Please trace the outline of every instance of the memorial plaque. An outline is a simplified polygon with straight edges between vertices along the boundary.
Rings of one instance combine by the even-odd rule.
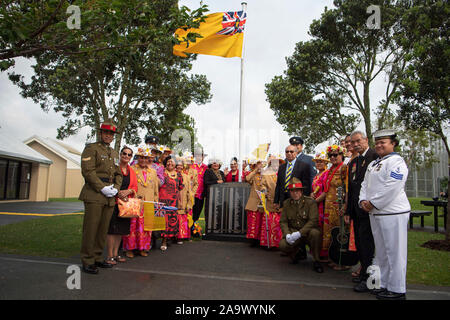
[[[247,226],[245,208],[250,192],[250,184],[234,182],[232,183],[227,183],[212,185],[209,190],[209,196],[205,205],[206,235],[216,234],[245,235]]]

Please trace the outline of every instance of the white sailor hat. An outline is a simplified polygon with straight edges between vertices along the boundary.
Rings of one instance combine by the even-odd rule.
[[[383,129],[375,132],[374,132],[373,136],[375,140],[377,140],[389,138],[395,139],[396,138],[396,134],[395,130],[391,129]]]

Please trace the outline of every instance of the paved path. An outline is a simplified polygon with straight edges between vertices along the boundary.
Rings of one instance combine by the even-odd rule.
[[[41,217],[59,215],[64,215],[84,211],[83,202],[79,201],[75,202],[34,202],[29,201],[25,202],[18,202],[4,203],[0,202],[0,225],[3,225]]]
[[[66,282],[70,274],[66,273],[68,266],[79,263],[79,258],[61,259],[7,255],[0,255],[0,299],[116,299],[225,300],[269,299],[274,300],[327,299],[374,300],[374,296],[368,293],[360,294],[353,292],[350,272],[336,272],[326,267],[324,274],[318,274],[312,270],[311,258],[296,265],[289,264],[287,257],[281,257],[279,251],[267,251],[261,248],[250,248],[247,243],[207,241],[203,240],[177,245],[173,243],[165,254],[158,250],[152,250],[148,257],[137,257],[110,269],[100,269],[99,275],[81,274],[81,289],[68,290]],[[450,287],[408,286],[407,299],[450,300]]]

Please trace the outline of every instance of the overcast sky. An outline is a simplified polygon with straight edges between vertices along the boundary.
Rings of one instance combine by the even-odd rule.
[[[264,92],[266,84],[276,75],[281,75],[286,68],[285,57],[292,55],[296,42],[310,40],[307,32],[312,21],[319,18],[325,7],[332,8],[332,1],[314,0],[248,0],[247,21],[245,26],[244,79],[244,132],[243,136],[244,148],[244,156],[248,156],[259,144],[271,142],[270,152],[284,154],[284,149],[288,142],[289,137],[276,121],[273,113],[270,109]],[[241,58],[225,58],[198,54],[198,58],[194,63],[192,72],[206,75],[211,84],[212,101],[205,105],[192,105],[185,111],[195,119],[199,142],[205,147],[205,152],[211,156],[219,157],[227,165],[232,156],[238,156],[239,95]],[[0,132],[6,132],[22,141],[35,134],[45,137],[55,138],[57,134],[56,129],[66,121],[62,116],[52,111],[46,113],[41,110],[39,105],[21,97],[18,88],[12,85],[5,72],[0,75]],[[210,12],[235,11],[241,10],[241,0],[207,0],[203,2],[208,4]],[[85,143],[88,129],[63,141],[82,151]],[[17,59],[15,72],[29,77],[32,75],[31,60]],[[200,0],[181,0],[179,4],[194,8],[199,7]]]

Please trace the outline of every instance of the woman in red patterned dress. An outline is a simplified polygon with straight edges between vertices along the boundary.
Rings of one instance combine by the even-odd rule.
[[[180,192],[184,187],[181,173],[177,172],[175,162],[169,155],[164,161],[165,172],[164,173],[164,182],[159,191],[159,201],[163,203],[167,206],[178,208],[180,201]],[[172,239],[176,240],[179,229],[178,224],[178,214],[176,210],[167,210],[165,214],[166,222],[166,230],[162,232],[162,241],[161,250],[163,251],[167,250],[167,240]]]

